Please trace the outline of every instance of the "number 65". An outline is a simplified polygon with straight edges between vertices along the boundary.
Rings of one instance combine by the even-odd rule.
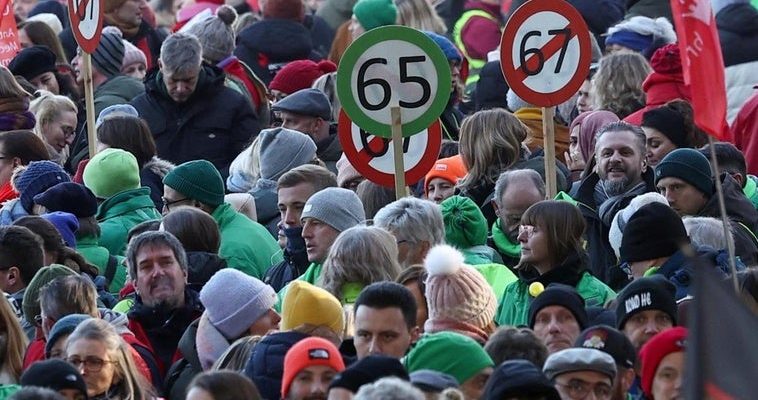
[[[371,58],[361,65],[358,72],[357,81],[358,100],[361,106],[370,111],[377,111],[386,107],[389,103],[391,99],[391,86],[386,80],[379,78],[366,79],[367,70],[373,65],[378,64],[382,64],[387,65],[387,59],[383,58]],[[419,100],[411,102],[400,100],[399,105],[404,108],[417,108],[422,106],[428,102],[431,96],[431,85],[423,76],[408,76],[408,64],[422,62],[426,61],[426,56],[420,56],[399,57],[400,83],[414,83],[421,86],[422,94]],[[372,85],[377,85],[381,87],[382,91],[382,99],[377,103],[373,104],[369,102],[366,96],[366,88]]]

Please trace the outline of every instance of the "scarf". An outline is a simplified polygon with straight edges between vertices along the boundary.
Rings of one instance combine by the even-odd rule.
[[[4,184],[4,185],[0,186],[0,204],[4,203],[9,200],[17,198],[19,195],[12,186],[10,180]]]
[[[501,225],[501,221],[499,218],[492,226],[492,237],[495,244],[500,252],[512,258],[520,258],[521,252],[521,248],[520,243],[513,243],[508,237],[502,230]]]
[[[606,226],[610,226],[616,213],[628,205],[632,198],[647,192],[647,187],[644,180],[621,194],[613,196],[608,195],[603,185],[603,181],[601,179],[595,186],[594,195],[596,203],[598,206],[598,215],[601,220]]]

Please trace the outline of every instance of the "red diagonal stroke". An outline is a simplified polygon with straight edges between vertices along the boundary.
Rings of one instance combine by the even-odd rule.
[[[369,156],[366,151],[366,149],[373,145],[377,142],[381,142],[383,140],[379,137],[376,137],[376,136],[366,143],[368,144],[362,148],[357,154],[359,159],[363,162],[367,164],[368,164],[372,161],[373,157]]]
[[[541,49],[542,54],[543,53],[545,62],[546,62],[561,49],[564,35],[554,35]],[[538,61],[536,54],[529,57],[525,62],[529,70],[536,68]],[[518,67],[513,69],[513,73],[517,74],[517,79],[521,81],[525,80],[528,77],[522,68]],[[577,35],[577,31],[571,23],[570,21],[567,26],[571,31],[571,36],[567,39],[570,41]]]
[[[84,20],[86,16],[86,8],[89,4],[90,0],[83,0],[78,3],[77,2],[76,13],[77,16],[80,20]]]

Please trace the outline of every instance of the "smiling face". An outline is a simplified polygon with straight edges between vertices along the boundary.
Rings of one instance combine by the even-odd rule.
[[[134,280],[134,284],[144,304],[150,307],[163,305],[170,309],[177,308],[184,304],[184,293],[187,277],[186,271],[182,269],[173,252],[168,246],[156,245],[152,246],[147,245],[139,249],[136,257],[137,269],[137,276]]]
[[[616,131],[603,133],[596,142],[597,172],[609,195],[620,194],[642,180],[642,173],[646,170],[645,153],[637,146],[637,137],[632,131]]]
[[[72,111],[62,111],[49,123],[42,125],[41,130],[42,135],[47,144],[53,147],[59,154],[63,149],[72,144],[75,137],[75,131],[77,123],[77,115]]]

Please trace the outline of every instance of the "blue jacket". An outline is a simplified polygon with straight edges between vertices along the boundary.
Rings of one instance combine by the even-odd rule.
[[[695,268],[706,267],[714,268],[718,271],[725,277],[731,274],[728,253],[724,250],[716,250],[707,246],[697,249],[697,262],[693,259],[688,259],[681,251],[677,251],[661,266],[652,270],[647,274],[661,274],[671,281],[676,287],[676,299],[679,300],[689,295],[690,286],[694,279],[694,272]],[[738,272],[747,268],[738,256],[735,261],[735,266]]]

